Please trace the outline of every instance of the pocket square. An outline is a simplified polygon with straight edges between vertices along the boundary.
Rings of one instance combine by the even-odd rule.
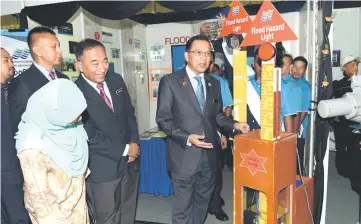
[[[116,95],[119,95],[123,90],[123,88],[119,88],[121,89],[116,90]]]

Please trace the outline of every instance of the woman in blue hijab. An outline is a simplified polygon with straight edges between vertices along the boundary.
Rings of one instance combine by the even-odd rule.
[[[87,166],[88,160],[88,154],[87,135],[81,122],[81,114],[86,108],[86,102],[82,93],[73,82],[65,79],[58,79],[48,83],[32,95],[28,102],[26,110],[22,116],[22,120],[19,125],[19,130],[15,137],[16,141],[16,147],[22,168],[24,179],[24,197],[26,209],[28,210],[32,223],[36,224],[65,223],[75,223],[80,224],[89,223],[88,209],[86,205],[85,190],[85,179],[88,172]]]

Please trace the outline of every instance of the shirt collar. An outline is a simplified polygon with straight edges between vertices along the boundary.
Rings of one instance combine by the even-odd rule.
[[[42,73],[46,76],[49,76],[50,71],[54,72],[55,76],[56,74],[54,67],[49,71],[34,61],[33,64],[34,64],[36,68],[38,68],[41,72]]]
[[[82,77],[94,88],[97,89],[97,86],[98,84],[90,80],[82,73],[81,72]],[[104,84],[106,83],[104,82],[103,82]]]
[[[188,65],[186,67],[186,71],[190,80],[191,80],[195,77],[197,76],[205,78],[204,77],[204,73],[202,73],[198,75],[197,75],[190,69]]]

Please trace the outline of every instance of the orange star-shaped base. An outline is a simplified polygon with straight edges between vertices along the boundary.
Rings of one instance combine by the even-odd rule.
[[[267,173],[267,171],[264,166],[265,162],[266,162],[267,158],[262,157],[258,156],[254,150],[253,148],[248,154],[244,153],[240,153],[241,156],[243,160],[240,165],[242,167],[248,168],[248,169],[253,177],[255,175],[257,171]]]

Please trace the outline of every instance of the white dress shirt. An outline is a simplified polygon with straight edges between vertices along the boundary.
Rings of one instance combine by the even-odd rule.
[[[58,79],[57,75],[54,68],[53,68],[49,71],[34,61],[33,63],[35,67],[39,69],[44,76],[50,81],[52,81],[52,80],[49,74],[52,71],[54,73],[55,79]]]
[[[197,75],[188,67],[188,64],[186,67],[186,72],[189,78],[193,88],[194,92],[196,93],[198,85],[198,81],[194,78],[197,76],[198,76],[202,77],[203,91],[204,91],[205,101],[206,103],[206,85],[204,75],[204,73]],[[189,146],[193,145],[189,142],[189,136],[187,140],[187,145]],[[217,132],[220,138],[221,136],[221,135],[217,130]]]
[[[197,76],[202,77],[202,80],[203,88],[205,99],[206,101],[206,85],[204,77],[204,73],[198,74],[200,75],[196,75],[188,66],[187,64],[186,68],[186,72],[189,78],[193,88],[194,92],[196,93],[198,85],[198,81],[194,78]]]
[[[96,90],[98,94],[100,94],[100,90],[97,87],[98,84],[86,78],[84,74],[82,72],[81,74],[82,76],[89,84],[91,86]],[[109,99],[112,104],[113,106],[113,104],[110,92],[106,82],[104,81],[103,83],[104,91],[106,95]],[[125,150],[124,151],[123,156],[127,156],[129,151],[129,144],[126,144]],[[113,107],[114,109],[114,106]]]

